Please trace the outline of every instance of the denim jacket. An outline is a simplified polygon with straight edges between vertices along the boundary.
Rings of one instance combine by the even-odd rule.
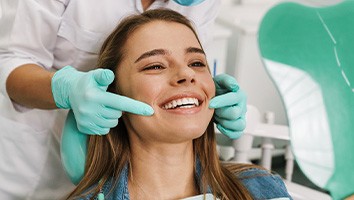
[[[288,199],[292,200],[291,196],[289,195],[285,185],[280,176],[272,174],[265,170],[255,168],[251,168],[240,173],[237,176],[248,190],[251,194],[255,200],[266,200],[275,199],[284,200]],[[108,181],[103,187],[101,191],[105,196],[105,200],[130,200],[128,188],[128,165],[126,165],[119,177],[118,182],[113,190],[108,194],[111,188],[112,184],[112,180]],[[201,170],[200,169],[199,161],[197,163],[196,172],[196,176],[197,180],[201,180],[199,175]],[[87,200],[92,199],[92,195],[88,195],[88,196],[82,199]],[[206,193],[211,193],[210,187]]]

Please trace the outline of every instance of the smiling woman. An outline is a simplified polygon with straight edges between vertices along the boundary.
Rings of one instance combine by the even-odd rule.
[[[123,120],[105,136],[90,136],[88,140],[88,150],[84,177],[68,198],[78,198],[91,199],[104,196],[108,199],[181,199],[203,194],[200,198],[206,198],[206,194],[222,199],[266,199],[284,197],[290,197],[280,177],[252,165],[237,165],[225,166],[220,163],[218,157],[212,120],[214,110],[209,108],[209,102],[215,94],[215,86],[207,64],[206,57],[197,35],[189,21],[181,15],[173,11],[167,10],[151,10],[139,15],[135,15],[124,19],[106,40],[102,47],[99,58],[98,67],[112,70],[116,76],[115,81],[108,87],[108,91],[126,96],[149,104],[155,110],[154,115],[148,117],[126,113],[122,116]]]
[[[191,29],[180,23],[155,20],[144,25],[137,30],[131,33],[124,46],[130,48],[125,48],[125,55],[121,62],[116,69],[112,69],[117,75],[116,87],[118,88],[117,92],[122,95],[147,103],[156,111],[152,117],[145,117],[138,115],[126,114],[123,118],[128,131],[136,133],[131,135],[130,140],[135,135],[139,135],[139,139],[146,139],[153,138],[153,142],[164,142],[171,143],[188,141],[190,143],[194,139],[200,136],[205,130],[211,119],[214,111],[208,108],[209,101],[215,94],[215,86],[206,61],[206,57],[199,42]],[[194,103],[197,102],[198,106]]]

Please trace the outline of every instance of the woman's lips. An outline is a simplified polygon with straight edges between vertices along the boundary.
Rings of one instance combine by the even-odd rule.
[[[168,109],[184,108],[188,108],[197,107],[199,106],[199,100],[196,98],[190,97],[186,98],[187,97],[183,98],[175,99],[169,102],[164,105],[163,104],[163,108],[167,110]]]
[[[187,93],[189,94],[183,93],[185,94],[181,94],[175,95],[171,97],[164,101],[164,103],[160,104],[160,107],[164,110],[168,111],[169,112],[181,114],[192,114],[200,111],[201,109],[201,105],[202,105],[204,101],[202,99],[201,95],[200,95],[193,93]]]
[[[202,106],[201,106],[203,103],[198,106],[188,107],[189,106],[183,107],[178,107],[171,109],[162,109],[165,111],[169,113],[178,114],[186,115],[191,114],[195,114],[201,111],[202,110]]]
[[[180,93],[170,97],[165,100],[160,104],[158,105],[162,108],[167,108],[165,109],[174,108],[177,106],[180,107],[181,105],[185,105],[192,104],[197,105],[197,106],[203,102],[203,100],[202,96],[196,93]]]

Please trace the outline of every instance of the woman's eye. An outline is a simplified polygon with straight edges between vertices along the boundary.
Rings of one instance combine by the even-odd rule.
[[[151,66],[146,67],[142,70],[144,71],[149,70],[157,70],[164,69],[163,66],[159,65],[153,65]]]
[[[206,66],[203,62],[197,61],[199,62],[194,62],[189,65],[191,67],[205,67]]]

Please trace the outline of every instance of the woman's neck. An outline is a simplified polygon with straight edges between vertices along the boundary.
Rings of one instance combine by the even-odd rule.
[[[191,142],[180,144],[172,144],[158,145],[135,143],[131,148],[131,169],[129,177],[129,182],[128,186],[131,199],[179,199],[198,194],[198,192],[195,180],[194,167],[194,160],[193,145],[191,140]]]

